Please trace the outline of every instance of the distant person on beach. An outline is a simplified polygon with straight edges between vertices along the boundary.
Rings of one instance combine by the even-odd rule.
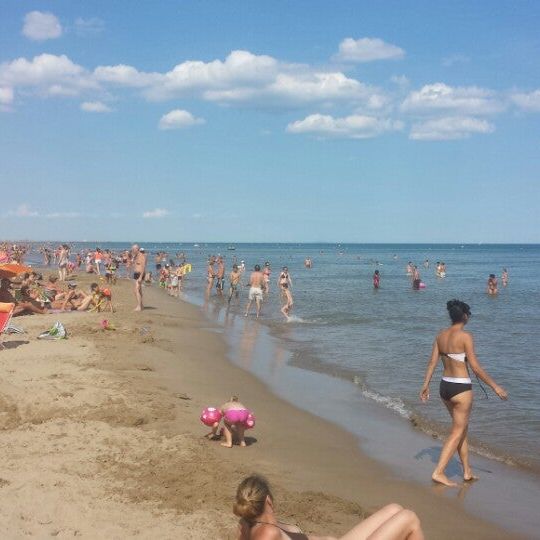
[[[211,256],[208,261],[207,270],[207,284],[206,295],[209,296],[213,287],[215,278],[216,276],[216,272],[214,267],[215,261],[215,257]]]
[[[239,297],[239,292],[240,280],[242,276],[237,264],[234,264],[231,272],[229,275],[229,282],[230,282],[228,298],[229,305],[234,295],[237,300]]]
[[[145,276],[147,257],[144,249],[140,248],[137,244],[134,244],[131,249],[134,285],[135,295],[137,303],[135,311],[143,311],[143,299],[142,284]]]
[[[498,294],[498,284],[496,276],[493,273],[489,275],[487,282],[487,294],[490,295],[494,295]]]
[[[217,260],[217,267],[216,278],[217,278],[216,285],[216,290],[218,295],[221,296],[223,295],[224,284],[225,272],[225,266],[224,262],[223,257],[219,256]]]
[[[251,274],[249,282],[250,287],[247,307],[246,308],[245,316],[247,317],[249,313],[253,300],[255,300],[256,306],[256,317],[259,318],[261,305],[263,298],[263,292],[265,285],[265,280],[264,275],[261,271],[260,265],[255,265],[254,270]]]
[[[305,535],[299,527],[279,521],[276,515],[274,499],[268,482],[264,477],[257,475],[252,475],[243,479],[237,488],[236,497],[233,507],[234,514],[240,518],[239,527],[239,540],[338,540],[333,536]],[[397,504],[389,504],[376,512],[361,522],[339,539],[342,540],[423,540],[424,536],[419,519],[413,511],[405,509]]]
[[[269,294],[270,290],[270,283],[271,269],[270,262],[266,261],[264,267],[263,271],[265,283],[265,287],[264,292],[267,296]]]
[[[69,258],[69,247],[64,243],[60,248],[58,254],[58,265],[59,281],[65,281],[67,277]]]
[[[504,287],[506,287],[508,285],[509,277],[508,272],[506,268],[503,268],[502,271],[501,279],[503,286]]]
[[[379,270],[375,270],[373,276],[373,285],[374,289],[379,289],[380,287],[380,274]]]
[[[225,442],[220,445],[228,448],[232,448],[235,436],[241,448],[246,446],[244,437],[245,427],[250,412],[239,400],[238,396],[232,396],[229,401],[223,404],[220,408],[223,415],[223,418]]]
[[[279,286],[281,290],[281,295],[284,303],[281,309],[282,314],[288,319],[290,318],[290,313],[294,304],[291,290],[292,284],[292,280],[288,271],[288,267],[283,267],[282,271],[279,276],[278,281]]]
[[[459,300],[452,300],[447,303],[447,309],[452,323],[450,327],[439,332],[433,344],[432,353],[427,368],[423,386],[420,393],[421,401],[426,402],[429,398],[429,384],[438,361],[441,357],[444,368],[443,375],[440,385],[440,396],[452,418],[452,431],[443,446],[438,463],[432,475],[432,481],[451,487],[458,485],[452,481],[445,475],[445,470],[456,450],[463,467],[463,478],[465,482],[478,479],[472,473],[469,463],[467,434],[470,415],[473,401],[472,386],[468,368],[469,364],[476,376],[490,386],[493,390],[502,400],[506,400],[508,396],[507,392],[494,381],[481,366],[475,354],[473,336],[463,328],[470,319],[471,313],[469,305]]]

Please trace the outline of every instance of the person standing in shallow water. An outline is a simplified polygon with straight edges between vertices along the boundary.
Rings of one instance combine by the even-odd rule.
[[[487,294],[490,295],[494,295],[498,294],[498,286],[497,279],[495,275],[496,274],[490,274],[487,283]]]
[[[447,309],[452,323],[450,327],[439,332],[433,344],[431,357],[427,367],[424,381],[419,398],[425,403],[429,398],[429,384],[440,357],[444,367],[443,375],[440,385],[440,396],[452,419],[452,429],[443,446],[438,463],[432,474],[432,481],[451,487],[458,485],[452,481],[445,475],[445,470],[456,450],[463,467],[463,478],[466,482],[478,479],[472,473],[469,462],[467,433],[473,399],[472,386],[468,368],[470,366],[475,375],[491,387],[501,400],[506,400],[508,396],[507,392],[493,380],[481,366],[475,354],[473,335],[463,329],[470,319],[471,313],[469,305],[459,300],[452,300],[447,303]]]
[[[373,276],[373,285],[374,289],[379,289],[380,285],[380,274],[379,270],[375,270]]]

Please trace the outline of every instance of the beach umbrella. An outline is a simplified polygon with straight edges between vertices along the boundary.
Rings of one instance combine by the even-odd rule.
[[[0,278],[8,278],[10,279],[20,274],[30,272],[32,271],[32,268],[16,263],[8,263],[4,264],[0,264]]]

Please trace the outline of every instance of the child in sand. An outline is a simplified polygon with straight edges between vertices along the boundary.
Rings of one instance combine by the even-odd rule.
[[[221,445],[228,448],[232,448],[233,444],[233,437],[235,434],[241,447],[245,447],[246,445],[244,438],[245,424],[249,416],[250,412],[239,400],[237,396],[232,396],[229,401],[225,403],[220,407],[223,417],[225,440]]]

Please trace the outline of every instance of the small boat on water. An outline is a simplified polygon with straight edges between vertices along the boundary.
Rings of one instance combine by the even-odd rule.
[[[228,246],[227,249],[229,251],[235,251],[236,249],[236,247],[234,246]]]

